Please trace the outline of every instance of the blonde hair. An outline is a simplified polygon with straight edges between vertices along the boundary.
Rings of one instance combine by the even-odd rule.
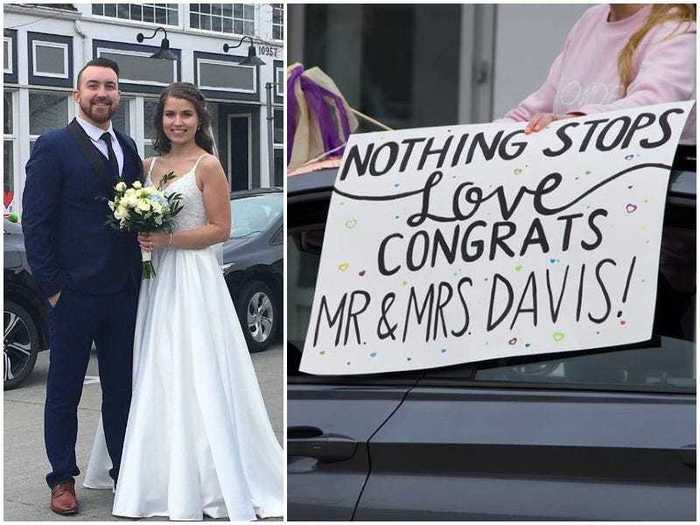
[[[651,8],[651,12],[644,24],[637,32],[632,35],[618,57],[618,71],[620,76],[621,86],[621,96],[625,96],[628,88],[633,79],[634,73],[633,61],[635,52],[639,44],[650,31],[656,26],[671,21],[677,21],[680,29],[682,22],[695,22],[696,18],[696,4],[654,4]],[[674,31],[669,37],[676,33]]]

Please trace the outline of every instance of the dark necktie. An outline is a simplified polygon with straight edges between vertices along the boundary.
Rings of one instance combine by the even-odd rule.
[[[114,150],[112,146],[112,139],[111,135],[107,132],[102,134],[101,139],[107,144],[108,152],[108,160],[113,172],[113,176],[117,178],[119,177],[119,173],[118,164]]]

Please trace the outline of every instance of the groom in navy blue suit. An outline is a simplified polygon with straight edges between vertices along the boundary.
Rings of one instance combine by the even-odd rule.
[[[64,129],[48,131],[38,139],[27,164],[22,219],[28,262],[49,304],[50,359],[45,409],[45,444],[52,471],[46,478],[52,491],[51,509],[60,514],[72,514],[78,511],[73,478],[80,473],[76,463],[77,411],[93,341],[97,350],[102,397],[102,418],[107,446],[113,465],[110,475],[117,480],[131,396],[132,352],[141,271],[140,252],[135,234],[117,232],[105,225],[108,208],[104,197],[110,198],[119,177],[128,184],[143,179],[142,163],[133,140],[112,128],[111,118],[119,106],[118,65],[112,61],[98,57],[87,64],[79,73],[73,96],[79,107],[79,116]]]

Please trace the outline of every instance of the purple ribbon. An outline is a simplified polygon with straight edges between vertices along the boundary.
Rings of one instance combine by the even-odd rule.
[[[318,122],[325,152],[338,149],[338,153],[342,153],[341,147],[350,133],[350,126],[349,121],[342,98],[305,77],[301,76],[305,70],[302,65],[293,71],[288,80],[288,105],[289,109],[287,135],[289,141],[288,154],[288,163],[290,162],[298,116],[298,109],[293,90],[294,84],[297,80],[301,83],[301,88],[308,106]],[[339,115],[342,129],[345,137],[340,137],[332,113],[334,105]]]

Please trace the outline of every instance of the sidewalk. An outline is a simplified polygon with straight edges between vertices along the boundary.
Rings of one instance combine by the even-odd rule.
[[[21,388],[4,393],[4,521],[71,521],[75,520],[96,521],[121,520],[111,515],[113,496],[111,491],[82,489],[82,474],[76,481],[81,510],[78,515],[64,518],[52,513],[49,508],[49,489],[45,482],[45,475],[50,470],[44,447],[43,432],[43,414],[46,376],[48,369],[48,352],[43,352],[39,357],[34,371]],[[282,346],[281,342],[267,351],[252,356],[266,405],[276,435],[281,444],[283,433],[283,361]],[[98,421],[101,396],[97,373],[97,359],[93,351],[79,409],[79,431],[76,451],[79,467],[84,474]]]

